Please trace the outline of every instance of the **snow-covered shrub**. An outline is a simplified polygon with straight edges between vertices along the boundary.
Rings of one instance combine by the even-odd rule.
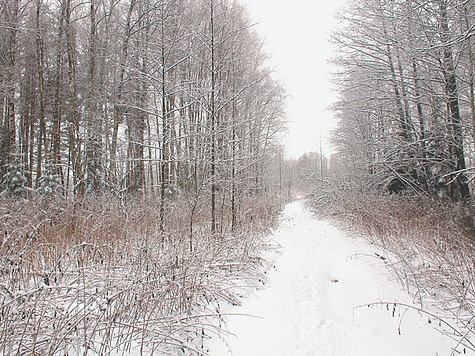
[[[1,179],[0,187],[3,194],[12,195],[18,197],[26,197],[31,190],[28,186],[28,180],[25,173],[24,169],[20,165],[16,164],[8,164],[6,167],[6,172]]]
[[[43,195],[48,196],[56,196],[64,194],[64,187],[61,176],[57,173],[49,166],[45,173],[40,177],[37,184],[38,185],[37,192]]]
[[[183,212],[186,207],[178,202],[167,210],[167,230],[162,233],[159,229],[159,211],[157,201],[132,198],[122,201],[107,195],[97,195],[71,201],[54,196],[49,199],[33,198],[28,201],[0,198],[0,350],[0,354],[27,354],[33,352],[43,355],[88,353],[93,355],[143,353],[192,355],[204,353],[200,339],[217,332],[209,318],[220,320],[219,302],[224,300],[238,304],[242,286],[263,278],[258,267],[259,253],[265,246],[259,236],[274,219],[268,214],[254,212],[255,232],[242,231],[218,236],[210,236],[205,215],[196,215],[193,239],[193,250],[189,248],[188,232]],[[260,216],[265,216],[266,220],[258,221]]]

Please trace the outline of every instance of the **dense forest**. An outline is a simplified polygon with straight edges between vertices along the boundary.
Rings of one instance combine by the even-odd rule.
[[[258,283],[261,273],[258,264],[263,243],[260,236],[275,223],[284,197],[283,146],[286,92],[267,66],[267,56],[244,7],[232,0],[1,0],[0,5],[0,327],[0,354],[96,354],[169,352],[200,353],[205,336],[217,330],[208,319],[219,319],[219,301],[238,303],[240,278]]]
[[[23,197],[34,191],[74,196],[107,191],[119,196],[129,193],[160,197],[163,223],[166,197],[182,189],[199,200],[206,193],[210,197],[212,231],[216,230],[218,201],[225,200],[231,207],[234,222],[238,202],[244,194],[258,192],[265,188],[269,163],[281,155],[280,141],[284,115],[284,93],[280,84],[273,79],[265,65],[266,56],[262,49],[262,42],[251,29],[251,23],[243,7],[234,2],[213,0],[205,1],[101,1],[28,1],[14,0],[1,2],[1,120],[2,124],[0,164],[1,189]]]
[[[475,10],[473,1],[443,0],[426,1],[359,0],[350,2],[349,8],[340,14],[341,29],[332,36],[338,53],[335,63],[341,68],[335,76],[335,84],[341,96],[333,108],[338,119],[338,126],[333,135],[333,141],[348,176],[361,180],[370,189],[415,195],[449,197],[457,201],[469,201],[475,175],[475,124],[473,36],[475,32]]]

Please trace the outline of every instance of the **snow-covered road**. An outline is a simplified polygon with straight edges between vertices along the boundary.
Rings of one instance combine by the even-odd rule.
[[[272,355],[359,355],[450,355],[455,342],[433,329],[427,318],[419,315],[411,310],[397,309],[394,318],[392,314],[392,304],[387,311],[386,306],[354,309],[355,306],[380,301],[396,301],[410,303],[412,300],[396,281],[391,281],[383,264],[374,254],[375,248],[363,239],[350,237],[329,223],[315,218],[302,202],[295,202],[286,206],[279,229],[273,236],[282,247],[282,253],[276,258],[275,267],[269,273],[270,282],[267,288],[257,291],[244,301],[241,307],[230,307],[227,311],[244,315],[228,317],[227,328],[231,334],[224,340],[216,338],[209,341],[209,355],[233,355],[237,356]]]

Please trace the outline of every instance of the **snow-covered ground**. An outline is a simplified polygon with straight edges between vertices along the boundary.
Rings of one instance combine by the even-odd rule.
[[[276,258],[275,267],[269,271],[269,287],[257,291],[244,300],[241,307],[228,307],[227,312],[243,314],[227,316],[227,328],[230,334],[223,339],[215,338],[208,341],[209,354],[218,356],[231,355],[239,356],[268,355],[365,355],[450,355],[456,342],[434,329],[436,322],[429,323],[428,318],[409,309],[396,308],[393,318],[393,305],[355,308],[357,306],[379,301],[413,303],[411,298],[396,281],[390,279],[389,274],[381,260],[375,256],[376,249],[364,239],[351,237],[329,223],[315,218],[302,202],[294,202],[286,206],[279,229],[273,236],[282,247],[280,255]]]

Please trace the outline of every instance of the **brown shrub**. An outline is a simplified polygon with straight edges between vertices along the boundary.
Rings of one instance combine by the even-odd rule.
[[[159,203],[152,199],[129,198],[125,201],[103,195],[74,200],[37,198],[28,200],[0,199],[0,350],[0,354],[49,354],[90,351],[101,355],[140,346],[149,352],[167,352],[177,347],[194,351],[202,331],[212,328],[208,319],[219,315],[219,310],[207,311],[210,302],[220,300],[237,303],[241,284],[248,284],[261,278],[259,253],[265,245],[259,236],[276,220],[279,204],[270,200],[249,199],[240,216],[243,226],[252,218],[255,226],[252,233],[247,229],[238,229],[233,234],[223,233],[219,237],[210,235],[207,211],[203,202],[194,218],[193,250],[190,249],[188,226],[189,207],[185,201],[178,199],[171,201],[167,208],[165,232],[159,231]],[[229,209],[224,220],[228,224]]]
[[[463,205],[425,197],[385,196],[370,194],[343,192],[332,186],[322,186],[313,196],[313,206],[319,214],[331,217],[346,227],[360,232],[374,243],[382,248],[385,253],[385,261],[401,284],[408,290],[421,305],[436,305],[438,317],[453,328],[461,344],[475,351],[473,340],[475,336],[472,323],[475,318],[475,235],[473,225],[473,209]]]

